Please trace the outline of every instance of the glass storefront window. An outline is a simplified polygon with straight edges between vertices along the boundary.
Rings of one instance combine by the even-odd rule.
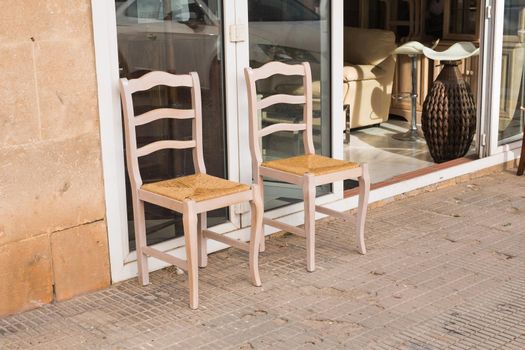
[[[525,0],[505,0],[504,15],[502,62],[501,87],[499,119],[499,127],[498,142],[502,144],[515,140],[523,131],[525,99],[524,89],[525,85]]]
[[[198,72],[201,85],[203,120],[204,155],[207,173],[223,178],[227,178],[226,156],[224,82],[222,16],[222,2],[218,0],[134,0],[120,1],[116,0],[116,13],[120,77],[137,78],[151,71],[159,70],[177,74],[184,74],[194,71]],[[140,159],[140,167],[142,178],[145,183],[194,173],[191,150],[162,150]],[[153,205],[146,205],[146,221],[148,246],[183,235],[181,215]],[[134,94],[134,106],[136,114],[160,107],[187,108],[191,103],[190,89],[159,87],[148,91]],[[160,120],[137,128],[137,146],[161,139],[183,140],[191,137],[191,120]],[[130,250],[135,250],[133,216],[129,183],[126,177],[129,240]],[[227,220],[227,209],[223,209],[208,213],[208,223],[211,226]]]
[[[450,21],[449,25],[448,32],[452,34],[474,34],[476,31],[476,24],[478,21],[477,0],[450,0]]]
[[[318,154],[330,155],[330,0],[248,0],[250,55],[250,67],[257,68],[270,61],[279,61],[290,64],[297,64],[305,61],[309,62],[312,70],[313,88],[313,123],[314,145]],[[262,142],[264,161],[268,160],[304,154],[301,134],[281,132],[266,136]],[[265,209],[270,209],[296,202],[302,201],[302,190],[296,186],[270,181],[265,181]],[[273,76],[257,83],[257,90],[263,97],[277,93],[302,94],[302,77]],[[274,105],[261,112],[261,125],[266,126],[278,122],[295,123],[302,121],[302,106]],[[318,187],[318,196],[331,190],[329,186]]]

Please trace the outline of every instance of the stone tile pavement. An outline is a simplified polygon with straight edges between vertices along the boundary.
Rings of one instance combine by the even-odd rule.
[[[170,268],[153,273],[151,286],[140,287],[135,279],[117,284],[108,289],[6,318],[0,320],[0,349],[300,349],[304,348],[335,349],[525,349],[525,177],[518,178],[510,172],[502,172],[458,185],[404,199],[370,210],[367,227],[368,255],[360,256],[354,249],[353,230],[340,219],[323,219],[317,225],[317,270],[313,273],[305,272],[305,240],[289,235],[271,238],[261,258],[262,289],[249,284],[246,254],[232,249],[211,255],[209,266],[200,273],[201,308],[195,312],[188,308],[185,276]]]

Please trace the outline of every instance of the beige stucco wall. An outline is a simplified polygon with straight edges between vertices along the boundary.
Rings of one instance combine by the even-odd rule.
[[[53,300],[62,300],[84,292],[105,287],[110,284],[107,236],[104,214],[104,205],[96,81],[90,0],[69,1],[63,0],[3,0],[2,5],[2,19],[0,23],[0,145],[0,316],[35,307]]]

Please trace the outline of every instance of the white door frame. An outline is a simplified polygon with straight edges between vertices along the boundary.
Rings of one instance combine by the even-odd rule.
[[[492,12],[491,16],[492,18],[488,32],[490,36],[490,45],[487,49],[488,55],[486,64],[490,66],[491,79],[489,81],[488,92],[485,97],[488,100],[490,108],[487,129],[488,141],[488,150],[487,155],[493,155],[503,151],[498,145],[498,133],[501,84],[501,77],[502,55],[503,43],[501,39],[503,36],[504,1],[487,0],[490,4]]]
[[[492,14],[488,15],[490,10],[488,7],[491,0],[486,0],[481,4],[480,15],[480,45],[478,81],[478,89],[476,99],[478,108],[477,113],[476,135],[477,147],[477,153],[480,158],[486,157],[488,154],[490,138],[489,130],[491,122],[487,116],[491,114],[490,95],[490,87],[492,76],[492,69],[490,55],[492,55],[491,50],[493,44],[491,35],[493,18]]]
[[[519,140],[500,145],[498,139],[500,107],[501,81],[503,42],[504,18],[505,0],[500,1],[492,0],[486,0],[486,5],[491,7],[491,20],[486,30],[487,40],[487,55],[485,64],[487,67],[487,92],[484,96],[487,102],[489,117],[486,118],[487,124],[485,128],[488,139],[488,149],[484,154],[490,156],[519,149],[523,141]]]

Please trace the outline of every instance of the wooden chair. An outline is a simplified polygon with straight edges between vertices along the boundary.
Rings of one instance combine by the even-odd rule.
[[[174,265],[188,272],[189,288],[189,304],[192,309],[198,308],[198,266],[203,267],[207,266],[207,239],[212,239],[241,249],[249,252],[249,266],[252,283],[257,286],[261,285],[258,267],[258,253],[262,230],[263,205],[258,185],[250,186],[207,175],[203,159],[201,100],[200,85],[197,73],[192,72],[188,75],[175,75],[156,71],[147,74],[140,78],[131,80],[121,79],[120,84],[126,134],[127,166],[131,183],[139,281],[144,285],[149,284],[148,257],[153,257]],[[183,214],[186,261],[147,246],[144,207],[145,201]],[[139,168],[138,158],[163,149],[187,149],[192,148],[195,174],[147,184],[143,184]],[[250,201],[252,220],[250,244],[207,230],[206,219],[206,212],[212,210],[232,205],[244,201]],[[159,85],[174,87],[191,87],[192,109],[160,108],[135,116],[132,99],[133,93],[150,89]],[[175,140],[165,140],[153,142],[137,149],[135,127],[164,118],[179,119],[192,119],[192,139],[183,141]]]
[[[352,178],[358,179],[359,185],[359,202],[356,225],[358,251],[365,255],[364,229],[370,185],[367,165],[348,162],[318,155],[315,155],[312,130],[312,82],[310,66],[306,63],[295,65],[290,65],[278,62],[270,62],[257,69],[245,68],[245,75],[248,92],[250,120],[249,135],[253,177],[263,193],[263,176],[302,186],[304,199],[304,229],[292,226],[283,222],[267,218],[263,218],[263,223],[306,238],[307,264],[307,271],[315,271],[315,211],[329,215],[344,218],[350,218],[347,214],[323,207],[315,205],[316,186],[327,184]],[[281,131],[303,132],[303,139],[305,155],[263,162],[259,139],[272,133]],[[257,101],[256,81],[267,78],[276,74],[288,76],[294,75],[303,76],[304,91],[302,95],[275,94]],[[258,116],[258,111],[278,103],[303,104],[303,123],[278,123],[259,129]]]

